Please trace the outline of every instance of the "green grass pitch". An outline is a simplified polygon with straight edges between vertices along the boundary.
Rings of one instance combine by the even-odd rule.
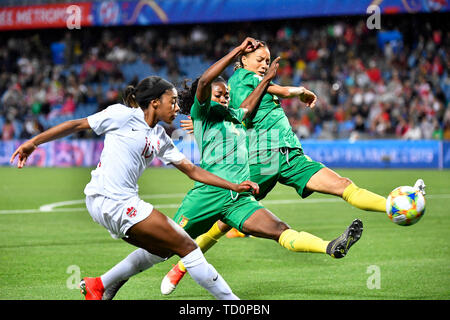
[[[418,170],[337,170],[338,173],[351,179],[358,185],[385,196],[398,185],[414,185],[416,178],[423,178],[427,186],[427,204],[425,216],[415,225],[408,227],[397,226],[390,222],[385,214],[357,210],[337,197],[315,194],[303,201],[293,190],[279,184],[262,203],[294,229],[307,231],[325,239],[331,239],[339,235],[353,219],[360,218],[364,224],[364,235],[344,259],[335,260],[326,255],[290,252],[271,240],[252,238],[229,239],[224,237],[206,255],[207,260],[218,270],[241,299],[258,300],[387,299],[450,299],[450,171]],[[83,300],[75,286],[80,276],[99,276],[135,249],[124,241],[112,239],[104,228],[94,223],[85,208],[83,190],[90,177],[90,168],[25,168],[21,170],[2,167],[0,173],[0,300],[53,299]],[[115,299],[137,299],[212,299],[211,295],[187,276],[171,296],[161,296],[159,289],[161,279],[178,258],[173,258],[133,277],[119,292]],[[147,169],[140,181],[140,196],[151,203],[172,218],[183,196],[194,183],[174,169]],[[49,211],[41,212],[39,207],[53,203]],[[65,201],[74,201],[64,204],[56,204]]]

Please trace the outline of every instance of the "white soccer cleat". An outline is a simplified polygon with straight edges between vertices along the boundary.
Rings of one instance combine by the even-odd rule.
[[[168,295],[172,293],[186,273],[186,271],[184,271],[180,270],[179,265],[177,264],[172,267],[172,268],[166,275],[163,279],[161,283],[160,289],[162,294],[164,295]]]
[[[423,180],[422,179],[418,179],[415,184],[413,188],[418,190],[424,195],[426,194],[425,189],[426,186]]]
[[[160,289],[162,294],[164,295],[168,295],[172,293],[175,290],[176,286],[171,283],[170,280],[167,275],[163,278]]]

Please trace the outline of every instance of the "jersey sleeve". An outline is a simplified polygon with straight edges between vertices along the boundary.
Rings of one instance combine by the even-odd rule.
[[[191,109],[191,118],[194,119],[200,120],[201,119],[205,119],[207,116],[209,112],[211,107],[211,103],[210,99],[206,99],[208,100],[201,104],[198,100],[196,95],[195,94],[194,103]]]
[[[234,122],[240,123],[243,121],[245,114],[245,110],[242,108],[235,109],[231,108],[228,109],[228,110],[230,117],[229,121]]]
[[[186,159],[186,156],[182,153],[179,150],[174,144],[172,140],[167,134],[163,128],[161,128],[162,130],[161,137],[160,135],[161,146],[159,152],[155,155],[165,164],[175,163],[175,164],[180,162],[184,159]]]
[[[130,118],[131,114],[126,106],[118,105],[112,105],[101,111],[87,117],[88,122],[93,131],[98,135],[101,135],[110,131],[116,130],[122,127]]]

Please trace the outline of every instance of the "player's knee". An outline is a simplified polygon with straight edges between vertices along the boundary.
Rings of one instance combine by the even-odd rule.
[[[339,187],[336,188],[336,192],[337,196],[342,197],[344,196],[344,192],[346,188],[354,182],[348,178],[341,177],[339,183]]]
[[[345,177],[341,177],[340,180],[340,184],[345,188],[351,184],[353,183],[350,179]]]
[[[290,226],[284,222],[283,221],[279,221],[274,231],[275,231],[272,238],[274,239],[272,240],[278,241],[278,240],[283,232],[291,228],[290,227]]]
[[[342,197],[345,190],[352,182],[349,178],[343,177],[339,177],[335,182],[333,187],[332,188],[333,191],[331,193],[336,195]]]
[[[185,237],[181,243],[180,241],[178,248],[175,250],[175,254],[179,255],[177,256],[183,257],[198,248],[198,246],[194,240],[189,237]]]

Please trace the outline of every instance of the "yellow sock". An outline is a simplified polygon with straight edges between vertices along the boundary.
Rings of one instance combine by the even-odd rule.
[[[379,195],[364,189],[357,187],[353,182],[344,190],[342,198],[346,201],[353,206],[363,210],[371,211],[386,212],[386,201],[387,199]]]
[[[326,253],[326,249],[329,242],[315,236],[306,232],[298,232],[292,229],[288,229],[283,232],[280,236],[279,241],[280,245],[287,249],[291,251],[300,252]]]
[[[196,238],[196,242],[202,251],[204,253],[214,245],[218,242],[218,241],[225,233],[220,230],[218,226],[218,225],[217,221],[211,228],[210,230]],[[178,262],[178,266],[181,271],[186,271],[186,270],[181,260]]]

